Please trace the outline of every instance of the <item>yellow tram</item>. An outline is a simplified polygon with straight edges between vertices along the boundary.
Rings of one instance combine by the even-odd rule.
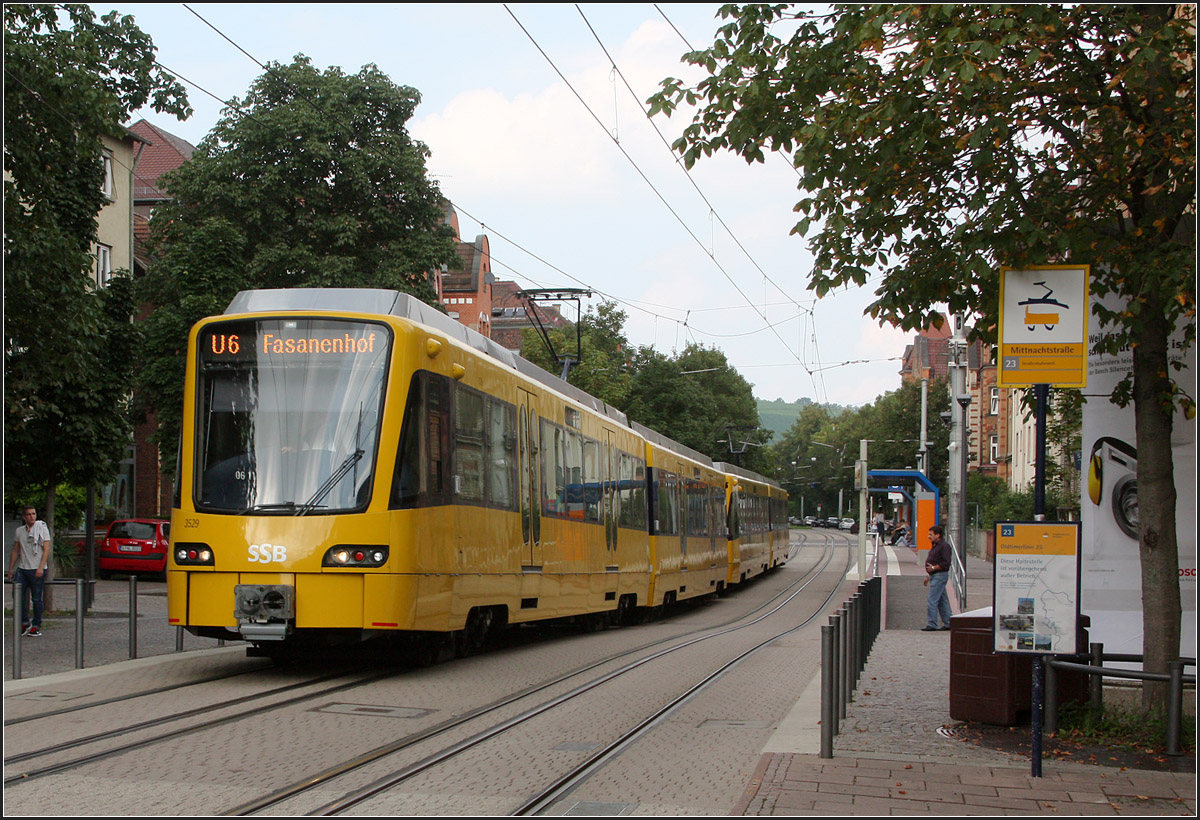
[[[473,649],[497,626],[557,617],[597,626],[632,615],[634,610],[718,590],[730,582],[730,498],[768,499],[771,484],[752,473],[735,479],[705,457],[629,421],[619,412],[406,294],[380,290],[297,289],[242,292],[224,314],[199,321],[189,338],[183,425],[168,571],[169,621],[201,636],[247,639],[264,651],[308,642],[353,643],[376,634],[455,635],[460,649]],[[756,501],[740,517],[755,525],[736,580],[761,572],[772,560],[768,531],[759,533]]]

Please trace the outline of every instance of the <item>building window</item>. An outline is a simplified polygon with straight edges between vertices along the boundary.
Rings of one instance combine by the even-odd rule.
[[[998,463],[999,457],[999,435],[991,435],[989,438],[989,463],[994,464]]]
[[[98,287],[105,287],[110,279],[112,270],[112,247],[107,245],[99,244],[96,247],[96,282]]]
[[[990,393],[989,415],[996,415],[999,413],[1000,395],[1000,388],[991,386]]]
[[[109,153],[102,154],[103,174],[102,193],[109,202],[115,201],[115,185],[113,159]]]

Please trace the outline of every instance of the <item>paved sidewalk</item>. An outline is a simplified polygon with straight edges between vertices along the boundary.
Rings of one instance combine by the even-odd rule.
[[[834,745],[834,758],[822,760],[810,741],[794,743],[791,751],[779,751],[786,741],[769,744],[734,815],[890,815],[894,814],[971,815],[1041,814],[1078,815],[1196,815],[1196,774],[1160,773],[1043,759],[1041,779],[1031,776],[1031,760],[954,739],[949,712],[949,632],[923,633],[925,602],[920,566],[912,549],[896,551],[901,574],[885,574],[886,627],[876,641]],[[967,605],[971,611],[991,604],[991,566],[973,558],[968,563]],[[811,720],[811,703],[803,719]]]

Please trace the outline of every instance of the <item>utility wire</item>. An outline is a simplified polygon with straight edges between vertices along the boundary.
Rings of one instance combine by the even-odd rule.
[[[725,221],[719,212],[696,182],[688,169],[684,168],[670,143],[655,123],[641,99],[635,92],[578,4],[575,4],[576,9],[593,37],[634,101],[641,110],[647,122],[672,157],[674,162],[682,171],[690,184],[718,222],[750,262],[774,288],[802,311],[809,310],[790,297],[788,293],[770,277]]]
[[[713,254],[707,250],[702,242],[649,179],[625,149],[613,138],[611,133],[536,40],[524,26],[508,6],[504,4],[505,9],[534,46],[601,129],[644,181],[685,231],[710,258],[717,268],[725,277],[747,304],[753,306],[753,302],[744,292],[733,278],[717,260]],[[771,327],[772,332],[790,354],[795,355],[785,340]],[[756,312],[766,326],[770,327],[768,319],[755,307]]]
[[[641,307],[632,300],[609,293],[600,288],[595,287],[542,258],[491,226],[490,232],[560,274],[608,299],[664,320],[677,322],[681,320],[659,314]],[[261,61],[188,5],[182,4],[189,12],[265,71],[287,83],[286,78]],[[181,75],[177,76],[195,86],[240,114],[253,120],[253,117],[231,102],[222,100]],[[513,272],[514,275],[544,286],[533,277],[506,263],[500,262],[502,266]],[[461,214],[483,225],[484,221],[468,212],[458,201],[449,200]],[[315,103],[303,94],[300,89],[295,89],[298,97],[317,109]],[[698,329],[696,331],[712,337],[718,337],[718,335]],[[493,253],[491,257],[494,264],[498,261]]]
[[[693,332],[716,338],[721,338],[722,336],[718,334],[714,334],[695,327],[688,324],[686,320],[682,321],[669,316],[665,316],[640,306],[637,301],[620,297],[613,294],[607,293],[602,289],[593,287],[577,277],[570,275],[560,268],[552,264],[526,249],[512,239],[497,231],[493,227],[489,226],[487,230],[521,250],[557,272],[578,283],[593,290],[604,297],[616,302],[627,305],[633,309],[638,310],[649,315],[653,316],[656,320],[660,318],[674,322],[678,325],[682,325],[689,333]],[[164,65],[155,58],[156,63],[185,82],[218,101],[239,115],[250,119],[263,125],[267,125],[242,109],[231,101],[223,99],[217,95],[212,93],[196,82],[175,71]],[[211,23],[198,14],[190,7],[185,4],[185,8],[203,22],[210,28],[228,42],[250,59],[257,65],[269,72],[272,70],[239,45],[233,40],[218,29]],[[703,244],[696,236],[682,221],[678,215],[658,192],[637,166],[629,155],[622,149],[622,152],[647,183],[655,192],[663,203],[676,218],[694,240],[703,248]],[[604,128],[603,124],[595,116],[595,115],[574,89],[566,80],[563,76],[549,59],[541,48],[533,39],[512,13],[506,6],[509,13],[526,34],[551,65],[576,96],[585,107],[600,126]],[[763,321],[765,326],[763,329],[771,329],[778,339],[778,333],[774,331],[774,325],[769,322],[761,313],[753,303],[740,289],[725,270],[718,264],[717,266],[726,277],[734,286],[746,301],[748,307],[756,312]],[[536,279],[503,262],[498,263],[507,268],[517,275],[537,283]],[[465,216],[478,221],[481,226],[485,223],[473,216],[458,203],[454,202],[456,209]],[[803,312],[812,315],[812,309],[804,307],[794,300],[790,301]],[[815,371],[810,368],[797,356],[799,363],[812,375]],[[788,295],[773,281],[770,283],[786,296]],[[781,337],[780,340],[791,353],[791,349]],[[752,263],[762,272],[761,267],[751,258]],[[729,232],[728,228],[718,215],[722,225]],[[628,84],[623,75],[621,75],[624,83],[628,89]],[[700,310],[706,310],[727,309],[729,308],[715,308],[711,309],[697,309]],[[781,324],[791,320],[792,316],[782,322],[774,324]],[[620,75],[620,72],[613,63],[614,70]],[[267,126],[277,131],[280,130],[271,126]],[[764,271],[764,278],[771,281],[766,275]],[[298,91],[298,97],[304,98]],[[750,256],[743,247],[743,252],[746,252],[748,257]],[[493,254],[493,262],[497,261]],[[756,365],[759,366],[771,366],[769,365]],[[610,134],[610,138],[616,140]],[[761,332],[761,329],[753,332]],[[738,241],[740,248],[742,244]],[[669,20],[667,22],[673,26]],[[729,235],[733,236],[732,231]],[[607,128],[604,129],[608,133]],[[633,89],[630,89],[631,94]],[[591,27],[589,22],[589,29]],[[736,243],[736,236],[734,238]],[[819,370],[824,368],[817,368]],[[712,257],[711,253],[708,254]]]
[[[687,48],[692,52],[696,50],[679,29],[667,16],[658,3],[654,3],[655,8],[663,19],[677,35]],[[822,377],[820,386],[817,385],[816,376],[825,368],[819,365],[815,370],[809,368],[808,373],[813,382],[814,390],[818,395],[824,394],[828,402],[828,394]],[[817,349],[816,328],[814,323],[812,337],[814,352],[818,363],[821,361]],[[803,177],[793,163],[787,162],[788,166],[799,178]]]

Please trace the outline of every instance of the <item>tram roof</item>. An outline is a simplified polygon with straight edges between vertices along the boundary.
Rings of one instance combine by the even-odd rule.
[[[771,486],[782,490],[781,485],[767,477],[734,464],[725,462],[716,462],[715,465],[719,470]]]
[[[643,437],[662,448],[687,457],[707,467],[713,467],[713,462],[710,457],[685,445],[681,444],[658,432],[637,422],[630,422],[630,426]]]
[[[628,427],[629,421],[623,412],[546,371],[522,357],[409,294],[385,289],[324,288],[295,288],[239,291],[225,310],[225,314],[287,311],[356,313],[397,316],[434,329],[506,365],[527,377],[588,407],[594,411]]]

